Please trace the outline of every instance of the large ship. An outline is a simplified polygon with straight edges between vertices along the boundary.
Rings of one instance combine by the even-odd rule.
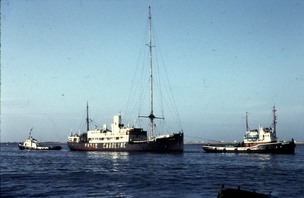
[[[277,119],[275,105],[272,110],[273,114],[273,124],[269,127],[263,127],[259,126],[259,129],[250,130],[248,126],[248,115],[246,112],[246,131],[243,142],[236,145],[220,146],[204,145],[202,149],[206,152],[221,153],[262,153],[285,154],[295,154],[295,144],[293,139],[290,141],[277,141],[276,130]]]
[[[155,116],[153,106],[153,78],[152,55],[152,51],[151,22],[151,8],[149,7],[149,35],[150,40],[148,45],[150,56],[150,114],[147,116],[139,116],[141,117],[148,118],[150,122],[150,131],[149,133],[142,128],[138,128],[133,126],[125,126],[122,122],[121,115],[115,115],[110,129],[108,129],[105,124],[101,129],[97,129],[89,130],[89,117],[88,104],[87,107],[87,116],[86,121],[87,127],[87,131],[81,134],[70,134],[67,143],[70,150],[75,151],[136,151],[159,152],[183,152],[184,144],[184,135],[182,131],[176,133],[154,136],[155,122],[154,124],[155,119],[163,119],[165,118]]]

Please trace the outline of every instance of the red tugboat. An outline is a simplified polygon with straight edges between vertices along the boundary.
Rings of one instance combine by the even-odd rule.
[[[279,142],[277,141],[276,130],[277,119],[275,105],[272,110],[273,112],[273,122],[271,127],[263,127],[259,126],[260,129],[250,130],[248,126],[248,117],[246,112],[246,129],[247,127],[246,133],[244,137],[244,141],[238,145],[232,146],[220,146],[204,145],[202,149],[206,152],[219,153],[261,153],[284,154],[295,154],[295,144],[293,139],[287,142],[283,141]]]

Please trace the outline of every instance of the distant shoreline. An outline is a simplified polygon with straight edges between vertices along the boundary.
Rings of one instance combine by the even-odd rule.
[[[238,143],[239,142],[188,142],[184,144],[191,145],[234,145]],[[298,145],[304,145],[304,141],[300,141],[296,142],[295,140],[295,144]]]
[[[191,142],[186,142],[183,144],[188,145],[234,145],[238,143],[239,142],[195,142],[189,141]],[[66,144],[66,142],[40,142],[40,144]],[[0,142],[0,144],[18,144],[21,142]],[[304,141],[299,141],[294,143],[297,145],[304,145]]]
[[[39,142],[39,144],[66,144],[66,142]],[[0,144],[18,144],[21,142],[0,142]]]

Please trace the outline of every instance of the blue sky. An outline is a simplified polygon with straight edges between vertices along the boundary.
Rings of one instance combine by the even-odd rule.
[[[128,122],[137,117],[127,112],[133,79],[138,68],[140,54],[146,50],[148,6],[152,6],[153,30],[157,37],[157,51],[162,53],[158,62],[164,62],[169,78],[186,141],[222,140],[227,141],[242,140],[245,129],[245,111],[249,112],[249,123],[251,128],[256,128],[260,124],[267,126],[271,124],[271,107],[276,104],[278,120],[277,131],[280,140],[294,139],[304,141],[304,1],[298,1],[127,1],[80,1],[69,0],[17,1],[3,0],[1,4],[1,141],[23,141],[27,136],[30,128],[34,128],[33,135],[41,141],[65,141],[70,131],[78,131],[82,123],[86,102],[89,101],[91,118],[100,124],[105,123],[109,125],[112,120],[112,116],[121,112]]]

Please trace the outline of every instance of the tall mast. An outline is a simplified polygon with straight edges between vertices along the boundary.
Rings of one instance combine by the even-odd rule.
[[[276,133],[276,126],[277,120],[276,122],[277,117],[275,113],[276,111],[275,106],[273,106],[273,132]]]
[[[33,126],[30,130],[29,137],[30,140],[32,138],[31,133],[33,129]]]
[[[88,101],[87,103],[87,109],[86,107],[87,113],[86,123],[87,125],[87,131],[89,131],[89,110]]]
[[[150,137],[153,137],[154,135],[154,119],[155,117],[153,113],[153,75],[152,58],[152,33],[151,29],[152,23],[151,11],[151,7],[149,5],[149,41],[150,39],[149,44],[150,60],[150,103],[151,101],[150,108],[150,113],[149,117],[151,126]]]
[[[149,40],[150,40],[149,44],[150,60],[150,89],[151,105],[151,114],[153,114],[153,75],[152,58],[152,39],[151,22],[152,19],[151,14],[151,8],[149,5]]]
[[[150,138],[154,137],[154,127],[155,129],[154,123],[154,119],[165,119],[162,117],[156,117],[154,116],[153,107],[153,75],[152,58],[152,46],[153,48],[152,41],[152,33],[151,29],[152,24],[151,19],[152,21],[151,12],[151,8],[149,5],[149,41],[150,39],[149,44],[145,44],[149,47],[150,57],[150,103],[150,115],[148,116],[138,116],[140,117],[149,118],[150,120],[150,128],[151,126],[150,133]]]
[[[246,131],[249,131],[248,120],[248,112],[246,112]]]

